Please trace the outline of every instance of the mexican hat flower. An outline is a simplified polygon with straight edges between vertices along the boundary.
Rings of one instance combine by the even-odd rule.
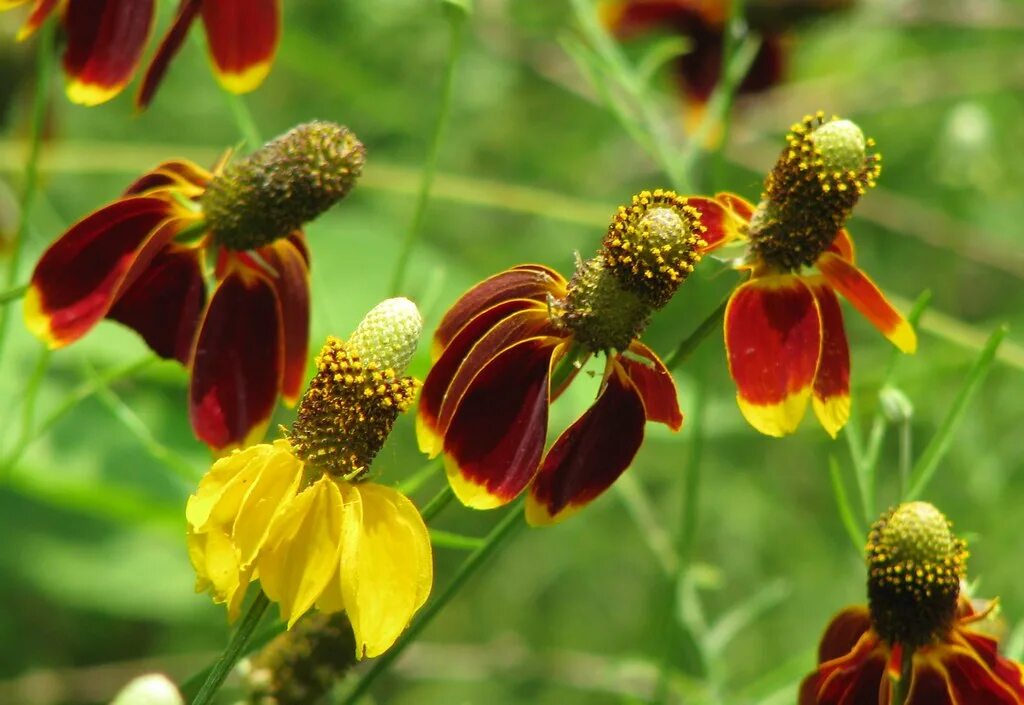
[[[860,197],[874,184],[880,170],[879,156],[865,151],[873,144],[852,121],[836,119],[826,121],[821,113],[793,126],[779,160],[767,178],[760,203],[756,207],[736,195],[720,194],[716,200],[731,211],[728,221],[747,245],[746,255],[736,262],[737,268],[749,274],[749,280],[734,290],[725,313],[725,341],[730,373],[737,386],[737,400],[743,416],[758,432],[779,437],[796,431],[810,401],[819,420],[828,433],[834,437],[848,420],[850,409],[849,383],[850,355],[837,293],[847,300],[902,352],[911,353],[917,348],[915,331],[856,263],[854,245],[844,225]]]
[[[429,535],[417,508],[396,489],[368,480],[370,465],[388,436],[399,413],[411,407],[420,384],[413,378],[400,376],[416,346],[422,325],[416,306],[406,299],[390,299],[373,308],[346,342],[330,337],[317,357],[317,371],[299,406],[297,418],[284,439],[239,450],[216,461],[186,504],[189,554],[197,575],[197,591],[209,590],[216,602],[226,604],[230,620],[237,616],[249,582],[258,580],[265,595],[278,604],[289,629],[313,607],[328,615],[344,610],[354,631],[357,657],[374,657],[389,648],[427,598],[432,584],[432,559]]]
[[[579,259],[571,281],[543,265],[522,265],[495,275],[468,290],[445,315],[434,337],[434,364],[425,381],[418,412],[417,431],[421,449],[432,457],[443,454],[449,480],[458,499],[470,507],[485,509],[506,504],[529,487],[526,511],[530,524],[547,524],[567,517],[606,490],[629,465],[641,444],[646,420],[678,429],[683,423],[671,374],[655,353],[638,340],[652,312],[665,305],[711,243],[703,220],[726,217],[723,207],[707,199],[686,199],[670,191],[642,192],[615,214],[598,255],[585,261]],[[583,361],[596,354],[605,358],[597,401],[545,451],[549,405],[573,379]]]
[[[106,102],[118,94],[131,80],[139,66],[154,23],[155,0],[0,0],[0,11],[31,3],[28,16],[19,34],[19,40],[28,37],[53,14],[57,14],[67,38],[63,61],[67,82],[66,92],[72,102],[90,106]],[[255,89],[268,74],[276,51],[280,33],[280,0],[182,0],[173,23],[164,36],[147,70],[137,98],[140,108],[148,105],[171,60],[180,48],[195,18],[202,17],[214,72],[223,88],[239,94]]]
[[[75,223],[48,248],[37,264],[25,296],[25,318],[28,329],[54,349],[78,340],[106,317],[136,330],[158,356],[180,360],[190,371],[189,414],[195,435],[217,452],[248,444],[263,434],[279,394],[291,405],[301,392],[307,361],[309,306],[309,254],[300,228],[347,194],[361,171],[365,149],[348,129],[329,123],[315,122],[299,126],[239,162],[218,164],[212,173],[185,160],[167,162],[139,178],[120,198]]]
[[[996,603],[979,610],[960,592],[967,554],[965,544],[953,535],[948,520],[933,505],[915,501],[890,510],[872,527],[867,546],[869,607],[849,607],[831,621],[820,644],[818,668],[802,682],[798,705],[890,705],[903,695],[906,705],[1019,705],[1024,702],[1024,675],[1021,665],[998,654],[998,641],[984,631],[984,622]]]

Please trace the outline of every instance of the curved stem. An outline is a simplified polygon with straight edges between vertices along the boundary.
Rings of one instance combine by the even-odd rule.
[[[423,611],[391,649],[381,656],[357,683],[351,692],[341,701],[343,705],[353,705],[365,694],[376,679],[387,670],[392,664],[434,619],[461,589],[465,583],[514,532],[525,525],[521,503],[516,503],[487,537],[484,543],[465,560],[449,584]]]
[[[396,296],[402,292],[410,257],[423,225],[429,201],[444,132],[450,116],[453,91],[455,70],[462,47],[463,30],[468,10],[460,5],[451,4],[448,8],[450,31],[450,40],[447,61],[444,71],[439,110],[434,124],[430,147],[424,165],[412,220],[403,240],[396,262],[390,286],[391,296]]]
[[[192,705],[206,705],[210,703],[224,681],[242,655],[245,647],[269,605],[269,598],[261,591],[250,606],[244,616],[225,651],[214,665],[198,693],[192,701]]]
[[[731,292],[720,303],[698,326],[688,337],[681,341],[677,347],[665,358],[664,362],[668,369],[673,369],[690,357],[693,353],[722,322]]]

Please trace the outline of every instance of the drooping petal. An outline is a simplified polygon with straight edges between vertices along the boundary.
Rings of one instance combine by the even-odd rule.
[[[984,703],[988,705],[1020,705],[1022,692],[1020,680],[1015,683],[1008,683],[999,678],[978,655],[967,650],[961,650],[947,646],[948,652],[942,660],[948,679],[948,686],[954,697],[954,702],[965,703]]]
[[[293,454],[288,441],[278,440],[273,443],[273,452],[266,459],[264,467],[249,487],[235,515],[231,533],[241,566],[246,569],[253,563],[267,536],[273,519],[287,508],[287,504],[296,494],[303,477],[304,463]]]
[[[209,171],[192,162],[185,160],[172,160],[162,163],[137,179],[125,189],[122,196],[145,195],[166,190],[190,198],[199,196],[213,176]]]
[[[818,663],[823,663],[840,657],[850,652],[861,638],[871,627],[870,614],[866,606],[853,606],[845,609],[836,615],[828,626],[819,645],[818,654]]]
[[[749,206],[737,196],[729,194],[720,194],[714,198],[700,197],[686,197],[687,205],[694,207],[700,212],[700,222],[707,230],[702,236],[707,244],[702,251],[708,252],[735,239],[743,237],[743,233],[749,219],[737,213],[730,207],[733,201],[722,202],[723,195]]]
[[[891,304],[868,276],[861,270],[845,259],[831,252],[826,252],[817,260],[816,265],[831,286],[837,290],[845,298],[900,350],[905,353],[912,353],[916,351],[917,344],[916,333],[910,324]]]
[[[142,197],[119,200],[91,214],[75,224],[47,249],[37,264],[25,297],[25,318],[28,329],[54,349],[79,339],[107,314],[130,268],[143,268],[159,249],[149,248],[140,253],[140,247],[163,220],[170,216],[170,206],[164,200]]]
[[[544,328],[547,320],[546,310],[537,302],[526,299],[513,299],[496,304],[476,316],[462,328],[435,362],[427,376],[420,397],[417,419],[417,437],[421,451],[434,458],[441,450],[443,432],[447,425],[441,426],[441,413],[447,399],[450,416],[456,402],[473,376],[490,358],[515,341],[534,336]],[[457,375],[461,375],[459,383],[453,387],[453,383]]]
[[[645,412],[640,394],[623,369],[613,362],[611,371],[597,400],[583,415],[561,434],[545,457],[540,470],[530,489],[526,507],[527,522],[534,526],[554,523],[570,516],[602,493],[613,484],[631,463],[643,440]]]
[[[480,509],[492,508],[510,502],[534,479],[545,446],[549,400],[549,377],[561,343],[558,338],[540,337],[520,341],[498,354],[479,371],[461,399],[444,436],[445,463],[449,481],[457,497],[468,506]]]
[[[68,80],[66,91],[71,102],[89,106],[100,104],[114,97],[131,79],[139,63],[153,24],[154,0],[77,0],[67,3],[64,19],[68,42],[63,61]]]
[[[128,326],[140,334],[152,350],[163,358],[176,359],[184,365],[188,365],[197,328],[206,299],[205,283],[202,271],[201,253],[198,249],[169,246],[160,251],[132,284],[121,292],[107,317]]]
[[[235,547],[226,531],[218,526],[198,534],[190,530],[186,534],[189,556],[197,575],[196,592],[210,589],[215,603],[228,605],[229,620],[233,620],[237,615],[246,588],[251,579],[251,572],[241,568]]]
[[[479,283],[463,294],[447,312],[435,332],[432,355],[435,360],[460,330],[479,314],[495,305],[511,299],[528,299],[546,304],[548,295],[558,296],[564,293],[565,281],[558,273],[539,265],[524,265],[497,274]]]
[[[830,287],[821,282],[808,282],[817,302],[821,317],[822,331],[821,353],[814,381],[812,404],[817,417],[827,432],[834,438],[847,422],[850,414],[850,362],[849,349],[838,299]]]
[[[361,501],[361,512],[346,511],[344,517],[344,542],[341,556],[340,581],[346,612],[354,631],[357,658],[372,658],[386,651],[403,631],[415,613],[426,602],[434,579],[430,539],[427,529],[416,507],[403,495],[395,489],[368,482],[352,486]]]
[[[174,20],[162,39],[158,48],[151,60],[147,68],[136,96],[136,107],[143,109],[149,105],[170,64],[171,60],[177,55],[199,11],[202,0],[181,0]]]
[[[269,72],[279,43],[281,6],[280,0],[207,0],[201,3],[201,13],[206,32],[210,54],[218,80],[225,89],[234,93],[243,93],[251,91],[258,87]]]
[[[280,307],[284,338],[284,369],[282,383],[282,395],[286,404],[292,405],[297,401],[303,390],[308,360],[309,323],[310,311],[309,271],[302,253],[288,239],[283,239],[261,249],[260,253],[275,271],[273,283]]]
[[[731,211],[736,218],[743,223],[748,223],[753,216],[756,209],[755,205],[738,195],[730,192],[720,192],[715,195],[715,200],[722,204]]]
[[[683,422],[683,415],[679,407],[677,391],[671,374],[659,357],[649,347],[635,340],[628,349],[629,353],[643,358],[647,363],[635,360],[623,355],[618,358],[618,363],[623,367],[642,398],[647,420],[664,424],[674,431],[679,430]]]
[[[862,636],[848,653],[820,665],[818,670],[803,682],[800,692],[800,705],[881,705],[880,694],[883,683],[887,651],[872,630]]]
[[[60,0],[36,0],[35,4],[24,24],[19,31],[17,35],[17,40],[20,41],[26,39],[34,33],[58,6]],[[0,10],[7,9],[22,4],[28,0],[15,0],[12,2],[0,3]]]
[[[256,444],[217,459],[200,481],[195,493],[189,497],[186,506],[186,520],[191,530],[202,532],[214,523],[227,527],[232,524],[247,490],[275,453],[275,446],[268,444]]]
[[[263,434],[276,402],[283,372],[283,345],[277,296],[272,286],[260,276],[245,275],[236,269],[228,274],[213,293],[198,334],[192,356],[190,390],[190,419],[196,436],[216,451],[247,445]]]
[[[766,435],[783,436],[796,430],[806,410],[818,364],[822,337],[820,315],[812,292],[798,277],[791,275],[777,275],[751,280],[737,289],[729,300],[725,315],[725,339],[730,373],[737,386],[737,401],[744,416],[753,427]]]
[[[842,227],[827,250],[837,254],[851,264],[855,264],[855,245],[847,229]]]
[[[314,604],[338,570],[342,546],[342,516],[348,509],[344,504],[341,492],[333,479],[326,475],[298,494],[278,513],[258,554],[256,563],[262,587],[268,597],[279,604],[281,616],[289,628]]]
[[[953,699],[946,676],[943,672],[925,663],[920,667],[915,662],[912,684],[906,701],[911,705],[973,705],[973,703],[985,703],[985,705],[996,705],[996,703],[988,700],[968,700],[958,701]],[[887,700],[891,700],[891,690]]]
[[[1024,703],[1024,670],[1020,664],[1000,655],[998,651],[998,642],[990,636],[965,629],[958,629],[956,634],[965,644],[1000,681],[1009,687],[1018,699],[1020,703]]]

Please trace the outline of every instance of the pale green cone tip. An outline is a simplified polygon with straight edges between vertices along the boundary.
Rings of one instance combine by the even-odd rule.
[[[115,697],[111,702],[111,705],[184,705],[184,701],[176,687],[166,676],[156,673],[138,676],[128,683]]]
[[[866,157],[866,140],[861,129],[850,120],[841,119],[828,122],[818,127],[811,133],[810,138],[822,158],[824,167],[829,171],[859,171],[864,165]]]
[[[392,369],[398,375],[402,374],[415,352],[422,332],[423,324],[422,318],[416,304],[403,296],[382,301],[367,313],[347,341],[348,348],[366,362],[376,363],[382,369]]]

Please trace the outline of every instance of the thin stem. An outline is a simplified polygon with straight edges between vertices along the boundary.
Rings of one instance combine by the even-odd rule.
[[[449,484],[447,482],[438,492],[424,507],[420,512],[424,522],[428,522],[439,514],[450,502],[453,498],[454,494]]]
[[[19,299],[23,297],[28,288],[28,284],[23,284],[12,287],[1,293],[0,294],[0,307]]]
[[[390,286],[391,296],[396,296],[402,292],[411,254],[422,229],[430,197],[443,137],[451,112],[455,72],[462,46],[467,10],[460,6],[450,5],[447,9],[450,34],[448,55],[443,75],[439,109],[434,123],[431,141],[421,177],[419,189],[412,219],[401,246],[396,262]]]
[[[38,187],[38,168],[48,102],[55,53],[56,19],[45,23],[39,34],[36,65],[36,90],[32,110],[31,135],[29,145],[29,153],[25,164],[23,189],[19,204],[19,222],[11,247],[11,253],[4,281],[5,297],[13,290],[18,273],[22,251]],[[7,307],[0,307],[0,351],[5,341],[8,324]]]
[[[912,426],[910,418],[905,418],[900,426],[899,445],[899,496],[902,497],[908,486],[912,465],[912,454],[913,450],[912,433]]]
[[[716,308],[703,320],[691,334],[680,343],[672,353],[665,358],[665,365],[671,370],[684,362],[717,327],[723,319],[729,298],[727,295]]]
[[[893,705],[905,705],[908,698],[912,680],[913,662],[913,650],[903,647],[900,678],[893,683],[893,696],[892,701]]]
[[[261,590],[249,607],[226,649],[208,674],[202,687],[192,701],[192,705],[205,705],[211,702],[226,678],[242,655],[244,649],[269,605],[269,600]]]
[[[243,96],[225,91],[224,93],[228,100],[229,107],[236,124],[250,150],[256,150],[264,143],[254,117]]]
[[[357,683],[353,689],[342,701],[342,705],[353,705],[365,694],[376,679],[385,672],[410,644],[414,642],[422,632],[461,589],[467,581],[508,538],[525,525],[521,503],[516,503],[490,533],[483,544],[464,561],[446,588],[429,604],[388,652],[381,656]]]

